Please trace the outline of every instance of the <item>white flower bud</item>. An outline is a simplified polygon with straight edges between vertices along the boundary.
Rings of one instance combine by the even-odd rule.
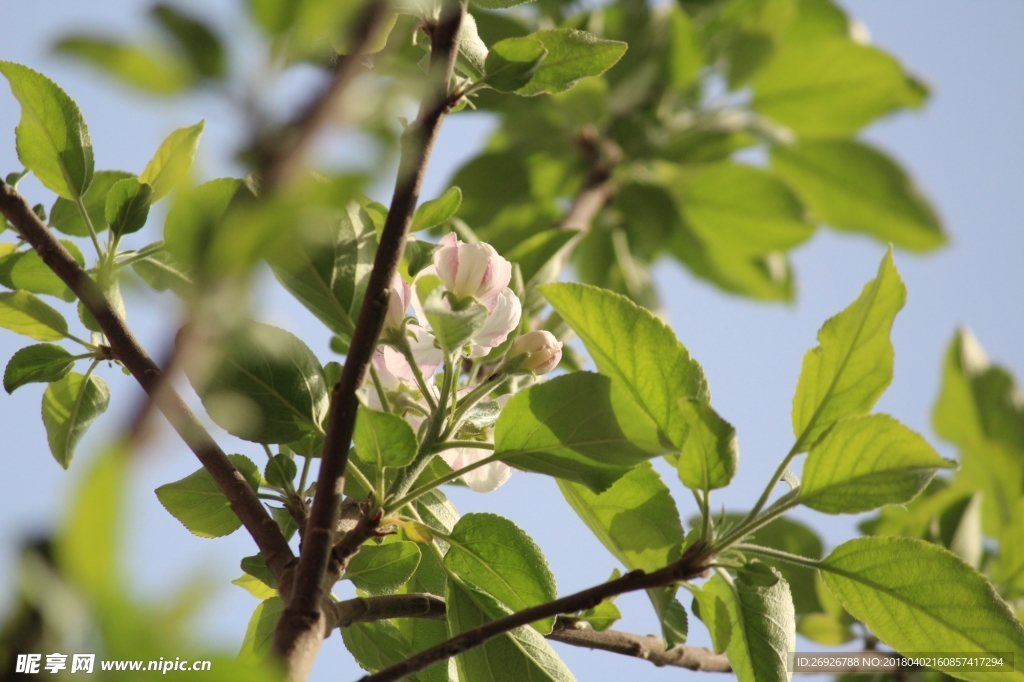
[[[546,374],[557,366],[562,356],[562,343],[552,334],[545,330],[537,330],[526,333],[514,341],[508,353],[509,358],[513,358],[519,355],[527,355],[517,366],[516,369],[531,371],[538,375]]]
[[[408,283],[396,272],[393,277],[390,289],[390,295],[388,301],[388,310],[385,317],[384,325],[384,329],[399,328],[405,317],[412,298],[412,291]]]
[[[472,338],[472,357],[482,357],[496,347],[504,343],[508,336],[519,324],[522,312],[521,303],[511,290],[505,287],[495,299],[495,304],[483,326]]]
[[[459,299],[475,297],[487,306],[489,310],[493,310],[498,301],[498,296],[509,284],[511,277],[511,264],[497,253],[493,247],[486,243],[467,244],[460,241],[454,233],[450,233],[440,240],[440,248],[435,252],[433,262],[438,276],[442,281],[446,289]]]

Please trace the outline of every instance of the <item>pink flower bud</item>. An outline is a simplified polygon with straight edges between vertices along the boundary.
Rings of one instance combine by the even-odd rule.
[[[388,301],[388,310],[385,317],[384,326],[385,329],[394,328],[399,328],[405,316],[411,301],[412,295],[411,286],[396,272],[393,277],[390,289],[390,295]]]
[[[475,297],[485,304],[489,310],[493,310],[499,295],[509,284],[511,277],[511,264],[497,253],[493,247],[486,243],[467,244],[460,241],[454,233],[450,233],[440,240],[440,248],[435,252],[433,261],[437,274],[449,292],[459,299]]]
[[[550,332],[543,330],[537,330],[526,333],[515,340],[507,354],[511,359],[520,354],[528,356],[517,366],[517,369],[528,370],[540,375],[548,373],[558,365],[562,355],[562,343]]]
[[[472,357],[481,357],[487,354],[491,349],[504,343],[508,336],[519,324],[521,318],[522,308],[520,302],[511,289],[505,288],[495,298],[495,304],[482,328],[472,337]]]

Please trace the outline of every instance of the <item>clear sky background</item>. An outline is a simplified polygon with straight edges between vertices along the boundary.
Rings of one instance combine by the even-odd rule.
[[[934,96],[922,113],[901,114],[869,129],[866,136],[901,159],[937,206],[953,239],[945,249],[922,257],[897,251],[896,262],[909,290],[907,305],[895,323],[896,378],[878,406],[936,442],[929,424],[942,355],[957,325],[969,325],[993,358],[1024,374],[1024,91],[1023,4],[1012,0],[845,0],[846,9],[867,24],[877,45],[891,52],[934,86]],[[864,237],[823,230],[793,255],[799,281],[799,298],[793,306],[765,305],[727,296],[698,281],[673,262],[660,264],[655,274],[674,329],[707,372],[717,410],[738,428],[741,452],[740,471],[733,486],[712,499],[718,506],[748,507],[791,444],[790,403],[802,357],[823,321],[846,306],[875,273],[885,247]],[[53,39],[74,27],[138,35],[149,3],[136,0],[0,0],[0,58],[23,63],[46,73],[77,100],[90,126],[98,169],[141,170],[167,132],[205,117],[207,125],[198,163],[203,180],[239,172],[229,161],[244,132],[241,121],[225,104],[208,95],[171,103],[134,94],[76,65],[48,55]],[[227,582],[239,575],[238,560],[256,550],[244,531],[216,541],[194,538],[160,507],[152,489],[196,470],[195,458],[165,428],[136,468],[136,486],[126,542],[134,590],[143,597],[159,598],[199,573],[219,586],[201,620],[199,636],[234,650],[239,644],[256,600]],[[62,470],[49,455],[39,414],[42,385],[30,385],[0,399],[0,614],[9,604],[17,545],[28,533],[48,530],[57,522],[69,491],[104,438],[125,424],[143,393],[117,369],[101,369],[114,394],[109,411],[94,425],[69,473]],[[485,496],[457,489],[450,494],[459,511],[492,511],[512,518],[537,540],[549,559],[564,594],[605,579],[616,563],[568,509],[551,480],[519,473],[497,492]],[[437,196],[454,169],[473,154],[494,124],[484,115],[449,118],[438,144],[423,196]],[[657,669],[642,661],[556,645],[581,681],[701,678],[680,669]],[[130,321],[151,354],[160,357],[181,311],[174,299],[127,294]],[[261,317],[299,334],[324,361],[330,358],[325,330],[309,315],[264,277]],[[327,643],[313,673],[317,682],[354,680],[361,675],[336,634]],[[19,108],[5,87],[0,87],[0,172],[19,170],[12,139]],[[235,2],[194,0],[183,4],[214,20],[224,33],[248,42]],[[797,511],[795,516],[814,525],[832,547],[853,535],[857,519]],[[619,626],[642,634],[658,628],[645,597],[627,595],[618,600],[626,618]],[[677,495],[684,520],[696,511],[668,467],[659,468]],[[0,329],[0,360],[5,361],[27,341]],[[224,436],[225,449],[265,461],[257,447]],[[132,244],[138,246],[159,238],[162,223],[158,214]],[[52,205],[53,196],[29,179],[22,186],[32,200]],[[700,623],[691,623],[691,644],[708,642]]]

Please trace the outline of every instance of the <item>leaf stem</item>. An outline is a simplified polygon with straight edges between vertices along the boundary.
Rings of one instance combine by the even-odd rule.
[[[104,252],[100,244],[97,232],[80,196],[76,196],[74,200],[79,212],[85,223],[91,239],[93,243],[99,259],[103,260],[105,256]]]
[[[369,367],[371,378],[384,412],[390,413],[392,412],[392,408],[388,399],[380,378],[379,373],[372,362]]]
[[[429,389],[421,370],[413,355],[411,347],[405,334],[403,326],[403,333],[395,335],[390,344],[397,349],[404,357],[412,370],[415,380],[431,411],[437,410],[437,402],[434,398],[432,393]]]
[[[752,554],[759,555],[797,565],[820,570],[827,570],[827,567],[820,561],[814,560],[795,554],[775,549],[747,543],[736,543],[735,548],[740,551]]]

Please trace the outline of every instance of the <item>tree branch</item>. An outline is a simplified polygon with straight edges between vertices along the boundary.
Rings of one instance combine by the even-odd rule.
[[[545,637],[551,640],[575,646],[601,650],[644,659],[659,667],[668,666],[685,668],[694,671],[730,673],[732,669],[727,657],[705,648],[682,646],[676,646],[666,651],[662,637],[650,635],[643,636],[616,630],[597,631],[589,627],[577,627],[579,623],[567,618],[558,618],[552,632]]]
[[[550,602],[522,610],[451,638],[446,641],[376,673],[364,677],[358,682],[394,682],[431,665],[478,646],[492,638],[541,619],[593,608],[605,599],[629,592],[665,586],[689,580],[702,574],[706,569],[705,562],[709,560],[703,546],[693,545],[686,550],[680,559],[650,574],[638,569],[616,579]]]
[[[274,143],[266,150],[266,142],[257,142],[256,147],[260,156],[257,165],[261,171],[261,180],[265,188],[270,191],[282,188],[302,165],[303,158],[315,136],[323,126],[329,122],[336,110],[344,92],[360,70],[360,63],[369,44],[376,34],[386,15],[389,2],[385,0],[368,0],[354,25],[352,33],[352,48],[350,54],[338,57],[331,79],[324,88],[296,117],[273,136]]]
[[[231,507],[253,538],[279,583],[294,557],[285,537],[259,500],[256,493],[201,424],[178,393],[168,386],[161,386],[161,372],[139,343],[123,319],[114,309],[100,288],[35,214],[26,201],[13,187],[0,182],[0,209],[17,231],[35,250],[46,264],[75,294],[93,316],[109,342],[112,355],[127,368],[206,469],[230,502]]]
[[[353,599],[331,604],[333,627],[345,628],[354,624],[396,618],[417,618],[439,620],[446,620],[446,606],[443,598],[427,593],[412,593]]]
[[[358,407],[356,391],[362,384],[377,343],[387,309],[390,284],[402,256],[410,222],[415,210],[428,161],[442,121],[453,103],[449,95],[449,87],[457,54],[457,44],[467,0],[447,0],[439,22],[433,30],[430,66],[431,90],[422,101],[417,119],[403,135],[401,157],[395,190],[342,374],[331,395],[331,406],[315,497],[304,539],[293,591],[275,632],[275,651],[287,661],[292,680],[305,679],[325,633],[325,623],[321,609],[329,586],[325,585],[334,546],[349,450]]]

